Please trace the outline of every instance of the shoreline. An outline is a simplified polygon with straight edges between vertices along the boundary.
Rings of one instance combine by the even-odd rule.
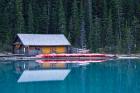
[[[14,54],[10,53],[4,54],[6,53],[0,53],[0,60],[8,61],[9,60],[14,60],[12,61],[21,60],[59,60],[59,58],[57,59],[51,58],[53,59],[43,58],[39,58],[35,56],[26,56],[23,54]],[[110,58],[113,59],[140,59],[140,54],[130,54],[132,55],[124,54],[110,54],[116,56],[116,58]],[[64,60],[70,60],[68,59],[72,60],[72,58],[69,58]],[[89,57],[85,58],[86,61],[88,58]],[[80,59],[84,59],[84,58],[80,58]],[[77,60],[79,60],[79,59],[78,57]],[[104,52],[103,54],[105,54]],[[95,58],[94,60],[96,60]]]
[[[111,54],[111,55],[115,55],[115,56],[131,56],[132,57],[133,56],[133,57],[140,57],[140,53],[133,53],[133,54],[115,54],[115,53],[114,54],[113,53],[112,54],[111,53],[97,53],[97,54]],[[9,56],[10,57],[10,56],[25,56],[24,54],[14,54],[9,52],[9,53],[0,53],[0,57],[3,57],[6,56],[7,57]],[[28,57],[26,56],[26,57]],[[89,53],[90,54],[90,53]],[[94,53],[93,53],[94,54]],[[95,53],[96,54],[96,53]]]

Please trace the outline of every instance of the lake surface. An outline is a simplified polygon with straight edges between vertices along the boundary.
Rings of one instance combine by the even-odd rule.
[[[30,61],[8,61],[8,63],[2,62],[0,65],[0,93],[140,93],[140,60],[132,60],[126,59],[128,60],[112,60],[100,63],[80,64],[41,64],[37,63],[34,61],[28,62]],[[25,74],[31,74],[33,70],[37,74],[42,75],[44,75],[43,81],[42,79],[41,81],[42,77],[35,76],[36,74],[32,75],[28,77],[24,77]],[[24,79],[28,79],[29,80],[24,80]],[[40,71],[44,71],[43,73]],[[28,70],[28,73],[24,73],[27,72]],[[39,80],[35,80],[38,79],[39,77]],[[19,81],[17,80],[22,79]]]

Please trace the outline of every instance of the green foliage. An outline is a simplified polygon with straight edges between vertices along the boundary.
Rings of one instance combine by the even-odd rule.
[[[16,24],[17,32],[22,33],[24,33],[25,29],[24,24],[23,9],[23,0],[15,0],[16,8],[16,19],[17,17]]]
[[[34,30],[34,24],[33,15],[32,4],[33,3],[29,2],[28,7],[28,29],[27,29],[29,33],[32,33]]]
[[[59,32],[66,35],[67,34],[66,31],[66,20],[64,8],[63,0],[59,0],[59,5],[58,9],[59,7],[58,12],[58,25],[59,27],[58,28]]]
[[[112,53],[128,53],[132,52],[134,53],[140,51],[140,42],[139,44],[140,38],[140,15],[139,17],[140,11],[139,0],[0,0],[0,50],[3,51],[12,50],[12,43],[16,34],[19,33],[31,33],[54,34],[63,33],[69,40],[73,46],[78,47],[85,48],[85,47],[90,49],[94,52],[103,52],[101,51]]]
[[[99,48],[101,47],[101,42],[100,44],[101,40],[100,38],[101,30],[100,19],[97,17],[96,16],[93,24],[93,29],[90,31],[89,36],[89,41],[92,41],[90,43],[90,47],[93,52],[99,52]]]
[[[113,26],[111,25],[113,25],[112,18],[112,12],[110,9],[109,14],[109,15],[107,19],[108,19],[107,23],[107,27],[105,36],[105,40],[106,44],[105,48],[107,48],[107,50],[105,51],[111,52],[115,51],[113,50],[114,44],[113,30]]]

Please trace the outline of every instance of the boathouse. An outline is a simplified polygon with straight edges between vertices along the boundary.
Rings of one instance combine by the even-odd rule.
[[[69,48],[71,44],[70,43],[63,34],[17,34],[15,39],[13,43],[13,52],[16,54],[25,54],[30,55],[45,54],[49,54],[54,53],[58,54],[63,53],[67,53],[69,52]]]

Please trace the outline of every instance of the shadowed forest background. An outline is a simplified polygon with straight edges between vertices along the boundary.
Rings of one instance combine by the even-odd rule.
[[[131,51],[132,53],[136,53],[140,52],[140,0],[0,0],[0,51],[12,51],[12,43],[16,34],[18,33],[51,34],[56,34],[61,33],[65,35],[74,47],[85,48],[90,49],[94,52],[120,53],[127,53]]]

